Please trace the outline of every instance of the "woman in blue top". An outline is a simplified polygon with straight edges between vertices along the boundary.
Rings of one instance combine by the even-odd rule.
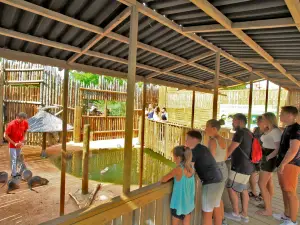
[[[192,151],[184,146],[178,146],[173,149],[173,161],[177,164],[176,168],[162,178],[161,182],[166,182],[173,178],[174,180],[172,196],[170,205],[172,217],[172,225],[179,225],[182,220],[184,225],[189,225],[191,218],[191,213],[195,207],[195,183],[194,170],[192,164]]]

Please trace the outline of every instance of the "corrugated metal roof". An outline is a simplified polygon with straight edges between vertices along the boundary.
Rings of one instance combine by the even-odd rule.
[[[140,46],[137,53],[137,75],[146,76],[156,71],[160,71],[207,52],[207,49],[189,38],[175,31],[140,13],[139,18],[138,39],[140,43],[148,45],[148,47]],[[61,43],[80,50],[93,38],[98,34],[82,27],[80,28],[52,19],[1,3],[0,4],[0,28],[4,28],[9,30],[52,41],[56,43]],[[128,7],[115,0],[50,0],[29,0],[31,3],[87,23],[104,28]],[[80,64],[127,73],[128,48],[128,42],[130,27],[130,18],[128,17],[113,29],[113,36],[105,37],[96,44],[89,50],[92,54],[80,56],[75,62]],[[283,0],[229,0],[212,0],[211,3],[233,22],[239,22],[263,19],[285,18],[291,16]],[[276,58],[299,59],[300,35],[296,27],[285,28],[250,30],[245,32]],[[166,0],[162,1],[146,0],[138,0],[165,17],[185,27],[197,25],[205,25],[216,24],[216,22],[188,0]],[[1,32],[0,37],[0,47],[13,50],[66,61],[74,55],[74,51],[63,49],[52,45],[48,46],[43,43],[34,43],[14,37],[5,36]],[[214,74],[198,69],[197,65],[205,66],[211,70],[215,70],[215,55],[197,61],[193,64],[185,65],[173,70],[168,74],[160,74],[154,78],[185,85],[196,85],[191,79],[199,79],[200,83],[213,79]],[[198,35],[237,58],[258,58],[259,55],[231,33],[227,32],[213,32],[199,33]],[[226,75],[230,75],[245,69],[221,56],[220,72]],[[275,69],[272,65],[250,64],[255,69]],[[220,85],[234,85],[239,84],[233,80],[221,78]],[[250,80],[248,73],[234,77],[242,82]],[[186,79],[176,78],[170,74],[175,73],[188,77]],[[298,68],[285,64],[286,70],[298,70]],[[199,84],[199,87],[212,88],[212,84]],[[98,53],[105,54],[105,58],[96,57]],[[157,53],[162,50],[163,56]],[[280,73],[278,78],[284,78]],[[120,38],[125,39],[120,42]]]

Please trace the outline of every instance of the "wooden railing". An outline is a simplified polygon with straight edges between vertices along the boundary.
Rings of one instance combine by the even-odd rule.
[[[145,124],[145,148],[148,148],[164,156],[168,159],[172,159],[172,150],[175,146],[180,145],[185,145],[186,134],[191,128],[186,126],[165,122],[159,122],[151,120],[146,119]],[[228,128],[222,128],[220,134],[229,141],[231,140],[232,134]],[[208,137],[202,129],[198,129],[202,134],[203,138],[202,143],[207,145],[208,141]]]
[[[82,225],[87,224],[110,225],[144,225],[148,224],[163,225],[171,225],[170,201],[172,190],[172,182],[164,184],[156,183],[131,192],[126,196],[119,196],[114,198],[103,204],[99,204],[91,207],[90,208],[77,211],[65,216],[43,223],[45,225],[60,224],[64,225],[75,224]],[[197,177],[196,179],[196,188],[195,209],[192,214],[192,218],[191,225],[197,225],[201,224],[201,183]]]

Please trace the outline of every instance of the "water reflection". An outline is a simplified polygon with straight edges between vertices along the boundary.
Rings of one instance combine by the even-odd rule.
[[[108,150],[100,150],[94,151],[90,154],[89,163],[89,179],[104,182],[119,184],[123,184],[123,161],[124,157],[122,149]],[[144,183],[146,185],[158,182],[162,176],[169,172],[175,165],[174,163],[166,159],[162,156],[148,149],[145,149],[144,160],[143,185]],[[74,152],[72,157],[67,160],[66,167],[66,172],[77,177],[82,177],[82,152]],[[132,159],[131,184],[138,184],[139,180],[139,170],[140,156],[139,158],[140,150],[138,149],[133,149]],[[59,168],[61,168],[61,156],[55,156],[50,158],[53,164]]]

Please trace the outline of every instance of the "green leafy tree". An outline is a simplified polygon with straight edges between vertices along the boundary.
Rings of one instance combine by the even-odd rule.
[[[99,84],[99,75],[94,74],[90,73],[81,72],[75,71],[74,70],[70,72],[71,77],[72,77],[77,80],[79,80],[79,81],[84,83],[86,85],[92,84],[97,85]]]

